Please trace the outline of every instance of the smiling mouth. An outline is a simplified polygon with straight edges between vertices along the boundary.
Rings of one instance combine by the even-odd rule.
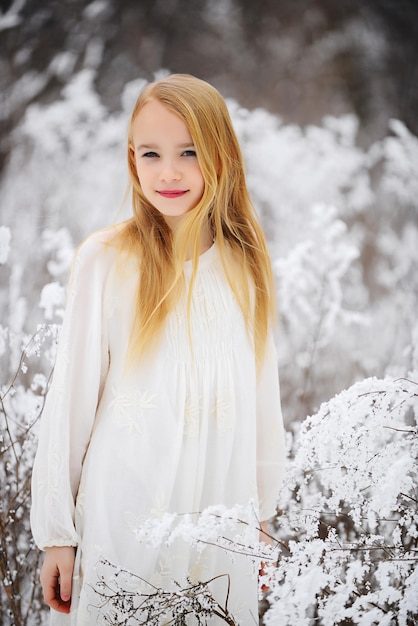
[[[188,190],[162,190],[157,192],[157,193],[165,198],[178,198],[186,194]]]

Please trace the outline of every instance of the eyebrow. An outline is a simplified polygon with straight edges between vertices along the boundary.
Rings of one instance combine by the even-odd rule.
[[[135,149],[140,150],[146,149],[151,150],[158,150],[159,146],[156,144],[141,144],[135,147],[137,148]],[[187,148],[194,147],[194,143],[192,142],[187,142],[185,143],[177,144],[176,147],[182,149]]]

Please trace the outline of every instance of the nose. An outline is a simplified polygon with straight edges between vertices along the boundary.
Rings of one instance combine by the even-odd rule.
[[[176,165],[173,160],[164,160],[161,164],[161,168],[159,177],[161,181],[167,182],[172,181],[176,181],[180,180],[181,176],[179,169]]]

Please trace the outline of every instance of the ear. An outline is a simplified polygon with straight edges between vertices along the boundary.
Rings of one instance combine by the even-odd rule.
[[[128,159],[129,167],[133,175],[134,174],[136,178],[137,176],[136,162],[135,155],[135,150],[132,144],[130,142],[128,145]]]

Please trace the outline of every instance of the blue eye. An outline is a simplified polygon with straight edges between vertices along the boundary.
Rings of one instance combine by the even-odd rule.
[[[182,154],[183,156],[192,157],[196,157],[196,151],[191,149],[189,150],[185,150]]]
[[[146,158],[154,158],[158,157],[158,154],[156,152],[150,151],[145,153],[142,156]]]

